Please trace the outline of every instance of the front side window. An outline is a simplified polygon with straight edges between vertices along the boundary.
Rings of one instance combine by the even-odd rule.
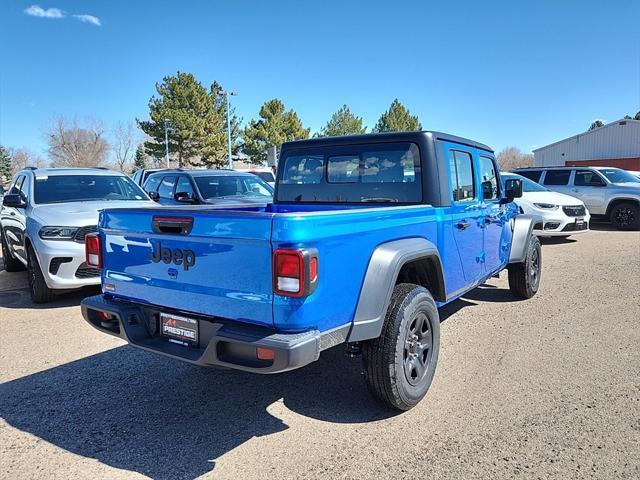
[[[144,185],[144,190],[148,192],[157,192],[162,176],[158,175],[148,178],[148,179]]]
[[[467,202],[475,199],[475,184],[474,180],[472,156],[469,152],[458,151],[450,151],[450,169],[452,181],[453,198],[454,202]]]
[[[571,172],[571,170],[547,170],[544,181],[544,185],[555,185],[557,186],[568,185],[569,180]]]
[[[34,187],[34,201],[39,204],[76,202],[97,201],[132,200],[143,200],[147,198],[138,186],[129,177],[112,175],[54,175],[45,177],[36,177]]]
[[[189,195],[193,198],[194,193],[192,185],[188,177],[184,176],[180,176],[176,186],[175,193],[175,197],[181,196],[183,197]]]
[[[14,183],[9,192],[9,194],[20,194],[20,191],[23,183],[25,179],[25,175],[21,175],[16,178],[16,179]]]
[[[177,178],[176,176],[165,176],[162,180],[159,186],[158,191],[158,195],[162,198],[169,199],[173,199],[173,193]]]
[[[604,186],[605,183],[600,176],[596,173],[592,171],[588,170],[579,170],[575,172],[574,185],[577,186]]]
[[[481,182],[484,200],[493,200],[498,199],[500,194],[498,184],[497,173],[494,161],[490,158],[485,156],[480,156],[480,170]]]

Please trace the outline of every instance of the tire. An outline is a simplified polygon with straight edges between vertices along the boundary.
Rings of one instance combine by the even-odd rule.
[[[364,342],[362,347],[363,363],[366,382],[373,395],[391,408],[402,411],[407,411],[416,405],[426,394],[432,382],[438,359],[440,335],[440,320],[436,305],[429,291],[422,287],[412,284],[397,284],[394,289],[391,300],[383,325],[380,337]]]
[[[537,292],[539,288],[542,268],[542,254],[540,241],[537,236],[532,235],[529,241],[527,254],[525,262],[516,264],[512,264],[508,266],[508,280],[510,289],[513,295],[521,299],[528,299],[533,297]]]
[[[55,298],[55,291],[48,287],[44,279],[38,260],[32,247],[28,247],[27,254],[28,263],[27,265],[28,281],[31,298],[33,302],[38,304],[52,302]]]
[[[637,204],[630,202],[623,202],[614,206],[611,211],[609,217],[611,224],[620,230],[636,230],[640,229],[640,209]]]
[[[13,257],[6,242],[5,236],[4,232],[0,232],[1,242],[2,256],[4,260],[4,269],[8,272],[15,272],[19,271],[24,270],[24,265],[18,260]]]

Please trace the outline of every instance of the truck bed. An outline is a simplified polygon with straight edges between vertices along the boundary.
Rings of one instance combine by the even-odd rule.
[[[375,247],[391,238],[425,237],[436,243],[441,243],[446,252],[447,232],[438,232],[437,209],[427,205],[385,207],[373,205],[366,208],[359,206],[281,204],[243,208],[190,207],[164,208],[112,209],[102,211],[100,223],[104,248],[103,288],[105,292],[120,298],[177,310],[269,327],[286,332],[304,331],[313,328],[324,331],[352,321],[369,258]],[[275,249],[293,247],[300,245],[318,249],[320,281],[315,293],[302,299],[274,295],[272,285],[272,253]],[[154,231],[153,218],[192,218],[192,228],[188,234]],[[151,258],[160,256],[158,244],[172,252],[177,250],[194,252],[196,262],[191,266]],[[315,325],[308,325],[308,319],[314,319]]]

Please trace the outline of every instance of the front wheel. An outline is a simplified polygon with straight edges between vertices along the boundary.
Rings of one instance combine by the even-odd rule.
[[[542,264],[542,253],[540,241],[537,236],[533,235],[530,238],[526,258],[523,263],[511,264],[508,267],[508,280],[510,289],[513,295],[522,299],[527,299],[531,298],[537,293],[540,283]]]
[[[37,258],[35,253],[32,247],[28,247],[27,254],[28,261],[27,265],[28,281],[30,293],[33,302],[37,304],[51,302],[55,299],[55,291],[49,288],[46,283]]]
[[[613,207],[610,213],[610,221],[615,227],[621,230],[636,230],[640,229],[640,212],[637,204],[629,202],[622,202]]]
[[[370,389],[375,396],[390,407],[403,411],[411,409],[424,397],[430,386],[434,376],[438,358],[440,334],[440,323],[438,311],[430,292],[424,288],[413,284],[397,284],[394,289],[390,304],[384,321],[380,337],[363,343],[362,353],[366,381]]]

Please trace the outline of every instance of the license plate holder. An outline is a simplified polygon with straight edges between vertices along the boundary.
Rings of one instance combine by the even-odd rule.
[[[161,335],[174,343],[179,343],[185,345],[198,345],[199,329],[199,325],[198,320],[169,313],[164,313],[160,313],[160,329]]]

